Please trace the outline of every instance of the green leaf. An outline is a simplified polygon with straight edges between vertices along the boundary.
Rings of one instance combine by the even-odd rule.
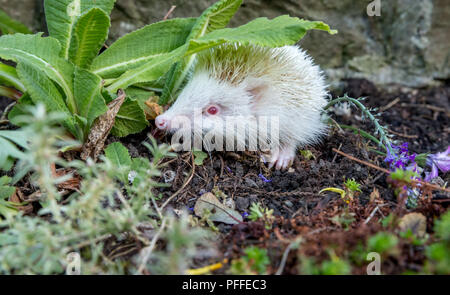
[[[16,130],[0,130],[0,137],[2,137],[25,149],[28,149],[27,133],[23,131],[20,129]]]
[[[11,178],[7,176],[4,176],[0,178],[0,218],[1,220],[1,216],[8,218],[9,218],[18,213],[18,209],[14,206],[14,203],[8,201],[9,198],[16,192],[16,188],[7,184],[11,184]]]
[[[11,165],[12,159],[19,159],[24,157],[24,153],[17,147],[19,146],[23,148],[28,148],[27,139],[27,134],[20,130],[0,130],[0,170],[8,171],[11,169]],[[4,181],[5,179],[1,180]]]
[[[21,116],[29,114],[29,111],[27,111],[27,107],[34,104],[28,92],[27,92],[22,95],[22,96],[8,114],[8,118],[11,123],[17,126],[21,127],[25,125],[22,121],[18,120]]]
[[[199,166],[203,165],[204,160],[208,157],[208,154],[200,150],[195,150],[193,151],[194,157],[194,161],[195,165]]]
[[[199,38],[210,32],[226,27],[233,16],[242,4],[242,0],[223,0],[216,3],[204,11],[202,14],[197,20],[193,27],[191,32],[186,41],[196,38]],[[195,59],[195,55],[192,55],[179,62],[172,67],[159,102],[162,105],[167,104],[175,95],[175,93],[179,88],[186,77]]]
[[[86,119],[86,124],[84,130],[84,134],[87,135],[92,124],[96,118],[106,112],[108,108],[107,107],[101,92],[102,88],[102,82],[100,77],[86,70],[76,67],[74,77],[74,96],[78,111],[78,115]]]
[[[145,129],[148,125],[145,114],[138,101],[131,100],[130,98],[126,98],[119,111],[115,119],[115,123],[111,131],[112,134],[119,137],[122,137],[140,132]]]
[[[216,3],[204,11],[200,17],[197,20],[188,38],[188,39],[192,39],[201,37],[213,31],[226,27],[231,19],[242,4],[242,0],[223,0]]]
[[[279,47],[287,45],[292,45],[299,41],[305,35],[308,30],[314,29],[326,31],[333,35],[337,31],[330,30],[329,26],[319,21],[309,21],[285,15],[270,20],[266,18],[258,18],[248,23],[237,28],[227,28],[214,31],[199,38],[190,41],[189,49],[187,55],[225,43],[238,43],[244,45],[253,44],[266,47]]]
[[[28,90],[32,100],[36,104],[43,103],[48,111],[54,111],[66,114],[69,117],[64,121],[64,125],[72,134],[76,135],[76,129],[70,112],[64,101],[63,97],[57,88],[49,78],[41,70],[29,65],[26,63],[20,63],[17,67],[18,74],[21,79]]]
[[[93,8],[79,18],[74,28],[72,38],[71,45],[69,51],[69,59],[76,65],[83,68],[89,68],[93,60],[98,54],[107,38],[110,25],[110,20],[108,15],[102,10],[98,8]]]
[[[125,89],[130,86],[142,82],[147,82],[155,80],[164,75],[170,68],[173,63],[179,60],[183,57],[185,52],[187,48],[187,44],[168,53],[162,54],[155,60],[144,64],[138,67],[128,71],[121,75],[114,83],[107,87],[107,90],[112,93],[116,93],[118,89]]]
[[[18,76],[15,68],[11,66],[7,65],[4,64],[0,62],[0,82],[5,85],[7,86],[11,86],[22,92],[23,92],[27,91],[25,87]]]
[[[158,102],[161,105],[165,105],[169,102],[173,100],[173,95],[176,90],[175,88],[178,83],[178,81],[182,82],[184,78],[183,75],[183,69],[185,69],[187,74],[189,67],[186,63],[190,61],[188,60],[196,56],[194,54],[186,59],[186,61],[180,61],[172,65],[172,66],[166,75],[167,78],[161,95]]]
[[[128,181],[128,174],[132,161],[128,151],[122,144],[118,142],[114,142],[109,145],[105,150],[105,154],[106,158],[110,160],[121,172],[121,181],[127,183]]]
[[[20,78],[26,86],[34,103],[43,103],[46,107],[48,111],[60,111],[65,113],[70,114],[69,110],[67,107],[61,94],[57,88],[53,83],[43,72],[36,68],[25,63],[20,63],[17,67],[18,74]]]
[[[0,31],[4,34],[12,34],[17,33],[30,34],[31,32],[25,25],[13,19],[9,16],[2,10],[0,8]]]
[[[7,186],[0,186],[0,199],[6,199],[13,195],[15,193],[16,189],[15,187]]]
[[[0,200],[0,216],[3,216],[7,218],[8,219],[12,217],[18,213],[18,209],[14,207],[11,203],[6,201]]]
[[[74,32],[75,25],[80,16],[93,8],[100,8],[108,15],[109,15],[114,5],[115,0],[45,0],[44,5],[47,24],[50,36],[55,38],[60,42],[62,51],[61,54],[65,59],[69,59],[69,50],[71,46],[72,36]]]
[[[322,22],[312,21],[307,21],[285,15],[271,20],[264,18],[259,18],[255,20],[237,28],[229,28],[217,30],[203,36],[197,39],[192,39],[186,44],[169,53],[161,55],[156,61],[148,62],[137,68],[127,71],[108,87],[108,91],[115,92],[120,88],[125,89],[131,85],[155,80],[167,72],[173,64],[183,58],[199,52],[206,49],[225,43],[238,43],[243,45],[254,44],[266,47],[278,47],[295,44],[306,34],[307,30],[314,29],[324,30],[333,35],[337,31],[330,30],[328,26]]]
[[[144,27],[126,35],[115,42],[106,50],[95,59],[91,67],[92,71],[104,78],[113,78],[117,77],[126,71],[139,66],[148,62],[158,61],[160,57],[185,44],[187,36],[189,35],[195,22],[195,18],[184,18],[182,19],[174,19],[158,22]]]
[[[11,181],[12,180],[11,177],[5,175],[5,176],[0,177],[0,186],[4,186],[9,184]]]
[[[138,101],[140,105],[143,105],[150,97],[155,95],[156,94],[152,91],[151,91],[136,87],[129,87],[126,92],[127,96],[133,100]]]
[[[68,106],[72,112],[76,113],[76,108],[73,97],[72,84],[73,66],[68,62],[59,57],[60,47],[59,43],[56,39],[49,37],[41,37],[42,33],[32,35],[26,35],[22,34],[6,35],[0,37],[0,57],[7,60],[11,60],[19,63],[26,63],[37,69],[59,85],[65,93]]]

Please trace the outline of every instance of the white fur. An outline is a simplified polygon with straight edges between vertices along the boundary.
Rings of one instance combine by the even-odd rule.
[[[305,52],[296,46],[287,46],[279,48],[267,48],[256,46],[241,46],[234,44],[226,44],[211,49],[198,55],[196,65],[190,81],[182,91],[174,104],[163,116],[170,121],[179,116],[192,116],[194,109],[200,109],[204,111],[209,105],[216,104],[220,106],[223,111],[219,116],[278,116],[280,124],[280,149],[288,150],[287,154],[291,155],[293,150],[299,146],[316,143],[327,128],[321,120],[321,112],[326,103],[327,92],[323,76],[319,68]],[[207,116],[203,120],[204,125],[212,125],[217,116]],[[254,121],[244,119],[241,123],[253,128]]]

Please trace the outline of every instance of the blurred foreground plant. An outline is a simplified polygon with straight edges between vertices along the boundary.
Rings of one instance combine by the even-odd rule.
[[[78,160],[68,162],[57,156],[60,148],[74,143],[61,138],[62,129],[54,128],[54,123],[63,118],[59,115],[47,114],[41,105],[29,110],[32,115],[24,116],[31,122],[23,129],[19,129],[27,134],[27,148],[18,156],[19,164],[24,166],[32,175],[28,179],[40,193],[39,203],[42,208],[38,210],[37,216],[24,216],[22,212],[16,215],[2,214],[5,219],[0,221],[0,274],[63,274],[67,266],[69,253],[76,252],[81,256],[81,274],[120,274],[134,272],[142,265],[142,274],[157,269],[162,273],[184,273],[197,253],[196,246],[205,243],[204,235],[190,233],[186,216],[172,217],[166,212],[162,212],[154,201],[153,189],[159,185],[155,178],[160,176],[159,165],[160,160],[169,155],[167,146],[157,146],[154,141],[148,146],[154,156],[151,160],[140,158],[134,160],[128,168],[103,156],[100,162],[96,163],[89,159],[86,163]],[[158,249],[158,260],[151,265],[152,269],[137,256],[133,265],[113,255],[105,247],[106,242],[119,244],[131,240],[135,246],[135,255],[140,250],[156,244],[160,237],[164,238],[167,247]],[[58,179],[51,172],[51,164],[68,169],[74,169],[82,179],[79,190],[65,197],[56,185],[72,176],[68,175]],[[121,183],[123,172],[132,168],[136,173],[133,183]],[[178,251],[179,255],[173,256],[174,251]],[[201,229],[194,230],[201,233]]]

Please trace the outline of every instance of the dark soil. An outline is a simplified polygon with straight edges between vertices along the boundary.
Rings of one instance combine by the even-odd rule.
[[[337,255],[349,253],[365,243],[366,239],[381,229],[380,220],[384,217],[377,213],[365,226],[364,223],[378,204],[385,217],[393,212],[400,217],[408,212],[405,206],[397,206],[397,197],[388,184],[386,174],[336,154],[333,147],[357,158],[385,168],[382,156],[368,150],[377,147],[359,135],[333,127],[321,144],[308,148],[315,158],[309,160],[298,155],[290,172],[269,171],[259,159],[258,154],[246,153],[213,152],[203,165],[195,167],[194,177],[171,204],[174,208],[192,210],[198,197],[217,188],[233,200],[239,213],[249,212],[250,203],[259,202],[264,206],[273,210],[277,218],[271,230],[266,230],[261,222],[247,222],[236,225],[217,224],[222,238],[217,241],[217,247],[224,258],[232,259],[242,256],[244,247],[256,245],[267,249],[272,262],[272,273],[276,272],[284,252],[290,242],[300,235],[305,237],[300,251],[291,251],[283,269],[283,274],[298,274],[298,256],[313,257],[318,261],[329,259],[330,247]],[[381,93],[373,84],[364,80],[348,80],[345,92],[351,97],[367,97],[365,105],[383,110],[380,118],[382,125],[387,125],[394,139],[401,143],[408,142],[411,152],[422,153],[444,151],[449,144],[450,85],[427,89],[405,89],[397,93]],[[386,260],[383,266],[384,273],[398,274],[408,270],[417,270],[424,259],[424,253],[409,245],[405,245],[402,255]],[[170,162],[163,171],[171,170],[177,173],[171,187],[160,190],[166,198],[178,191],[191,172],[192,166],[191,155],[187,153]],[[422,200],[417,208],[409,211],[422,212],[429,219],[428,232],[432,233],[433,220],[446,211],[450,200],[448,193],[434,192],[432,200]],[[318,194],[321,189],[328,187],[343,187],[343,180],[353,178],[361,184],[362,193],[348,205],[335,193]],[[360,111],[353,109],[351,116],[333,116],[337,122],[359,128],[373,133],[373,125],[368,121],[359,121]],[[146,139],[146,132],[136,136],[130,136],[122,140],[133,156],[147,156],[147,150],[138,143]],[[347,207],[355,219],[347,228],[330,220],[344,213]],[[354,274],[364,274],[367,263],[352,269]],[[377,190],[380,196],[370,202],[370,194]],[[265,182],[259,177],[260,172],[271,182]],[[168,142],[169,138],[160,138],[161,142]],[[435,202],[434,199],[447,199],[443,202]],[[450,179],[448,175],[443,177],[445,182]],[[208,264],[202,261],[198,267]],[[222,269],[215,273],[222,273],[227,270]],[[333,93],[335,97],[344,93]]]
[[[306,148],[312,152],[315,158],[307,159],[298,154],[291,170],[284,172],[268,170],[255,153],[212,152],[201,166],[196,166],[194,175],[187,185],[170,203],[174,209],[185,209],[191,212],[199,196],[214,189],[221,191],[234,200],[235,208],[241,213],[248,213],[251,204],[259,202],[265,207],[272,209],[276,219],[271,229],[266,229],[262,223],[247,221],[236,225],[216,224],[221,234],[215,245],[221,256],[209,261],[200,261],[193,267],[201,267],[226,258],[230,261],[243,255],[243,248],[254,245],[267,249],[271,262],[270,273],[275,273],[278,269],[284,253],[289,244],[301,235],[303,240],[300,250],[291,250],[282,269],[283,274],[299,274],[298,266],[302,257],[313,257],[318,262],[329,259],[331,250],[337,255],[349,255],[359,247],[364,246],[368,237],[383,229],[379,221],[393,212],[398,218],[409,212],[420,212],[426,216],[428,223],[427,232],[432,235],[434,220],[447,210],[450,200],[449,193],[434,191],[431,198],[421,200],[417,208],[409,210],[397,202],[397,197],[389,184],[385,173],[336,154],[333,148],[386,169],[382,156],[370,150],[378,148],[366,139],[348,130],[342,130],[333,125],[322,144]],[[370,82],[363,80],[348,80],[345,92],[351,97],[367,97],[365,105],[382,110],[380,120],[383,125],[387,125],[394,139],[401,143],[408,142],[411,151],[418,153],[430,152],[435,153],[445,150],[449,144],[450,122],[450,85],[426,89],[405,89],[396,93],[387,93],[380,91]],[[404,243],[401,254],[384,260],[382,273],[399,274],[409,270],[420,270],[425,258],[422,248]],[[163,196],[162,202],[179,190],[192,172],[191,153],[182,153],[175,159],[168,159],[163,173],[171,169],[176,175],[170,187],[159,189]],[[354,178],[361,186],[362,192],[348,204],[336,193],[319,193],[323,188],[332,187],[342,188],[344,180]],[[154,131],[152,126],[143,133],[120,139],[129,150],[132,157],[150,157],[148,151],[141,143],[147,139],[147,133]],[[362,121],[358,110],[352,109],[351,116],[332,116],[336,122],[353,126],[373,134],[373,125],[368,121]],[[364,258],[359,257],[351,273],[364,275],[367,264]],[[353,214],[354,220],[347,225],[335,221],[344,214]],[[369,217],[378,205],[381,211]],[[8,104],[0,98],[0,109]],[[225,273],[228,265],[214,273]],[[170,138],[160,137],[159,142],[168,142]],[[448,183],[450,175],[443,175],[443,180]],[[264,175],[270,182],[262,181],[260,174]],[[111,136],[107,143],[119,140]],[[344,93],[333,93],[335,97]]]

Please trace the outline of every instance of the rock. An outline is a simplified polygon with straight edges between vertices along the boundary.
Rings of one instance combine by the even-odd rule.
[[[43,9],[43,1],[21,0],[13,0],[15,1],[7,0],[0,0],[0,8],[6,12],[10,17],[19,21],[26,25],[29,29],[34,29],[34,31],[43,31],[42,15]]]
[[[235,202],[236,208],[236,209],[240,211],[244,211],[248,209],[249,205],[249,199],[244,197],[237,197]]]
[[[209,217],[210,221],[222,222],[228,224],[237,224],[243,220],[242,216],[236,211],[226,206],[219,201],[214,194],[210,193],[206,193],[199,198],[196,202],[194,209],[195,214],[200,217],[204,217],[205,211],[206,210],[212,213]]]
[[[300,43],[326,71],[332,86],[336,88],[342,87],[341,78],[365,78],[372,81],[378,86],[386,87],[393,83],[415,87],[433,84],[435,78],[444,79],[450,77],[450,39],[446,37],[450,28],[450,7],[445,0],[417,0],[405,1],[401,0],[381,1],[381,16],[369,17],[366,12],[368,1],[353,1],[349,0],[329,1],[304,0],[300,1],[279,1],[247,0],[231,21],[231,26],[238,26],[258,17],[264,16],[272,18],[282,14],[286,14],[312,20],[323,20],[339,31],[339,34],[332,36],[320,31],[309,32]],[[204,0],[190,1],[176,0],[169,2],[162,0],[118,0],[117,5],[122,8],[114,13],[112,36],[116,38],[126,31],[127,25],[134,24],[138,26],[161,20],[172,5],[178,6],[171,16],[176,17],[197,16],[216,0]]]
[[[427,227],[426,217],[420,213],[413,212],[408,214],[404,215],[401,219],[398,226],[402,232],[409,230],[418,237],[420,238],[424,237],[424,236],[426,232],[426,225]]]
[[[287,207],[292,208],[293,207],[293,203],[291,201],[287,200],[285,201],[284,202],[284,203]]]
[[[444,80],[450,78],[450,39],[448,35],[450,28],[450,7],[447,0],[399,0],[381,1],[381,16],[368,17],[366,9],[370,1],[335,0],[288,0],[278,1],[256,0],[246,0],[231,22],[230,26],[238,26],[258,17],[266,17],[273,18],[282,14],[287,14],[311,20],[323,20],[340,33],[332,36],[320,31],[310,31],[300,43],[325,71],[332,89],[339,89],[343,87],[342,78],[365,78],[373,82],[379,87],[386,88],[391,84],[413,87],[418,87],[435,84],[437,79]],[[123,35],[147,24],[162,20],[172,5],[177,6],[170,17],[195,17],[217,0],[198,0],[194,1],[176,0],[118,0],[111,16],[112,24],[109,43]],[[46,31],[43,10],[43,0],[0,0],[0,7],[13,17],[18,19],[36,31]]]

